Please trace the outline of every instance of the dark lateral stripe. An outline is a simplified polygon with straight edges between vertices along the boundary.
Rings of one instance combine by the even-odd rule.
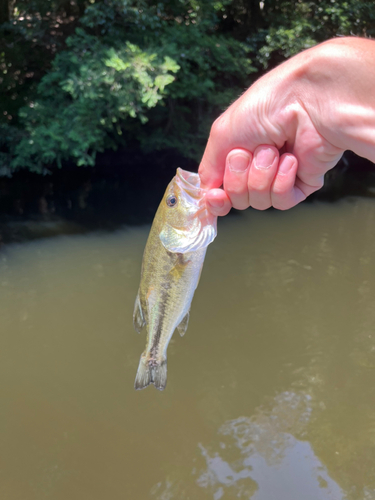
[[[153,342],[150,351],[153,357],[156,357],[158,350],[162,333],[165,316],[165,312],[169,296],[168,290],[162,293],[159,309],[158,327],[153,339]]]

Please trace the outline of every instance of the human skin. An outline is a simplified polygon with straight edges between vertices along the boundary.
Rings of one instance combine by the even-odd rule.
[[[325,173],[336,165],[345,150],[351,150],[360,156],[375,162],[375,41],[361,38],[345,37],[330,40],[305,51],[288,60],[258,80],[214,122],[199,169],[202,187],[209,190],[206,196],[208,208],[215,215],[226,215],[232,207],[242,210],[251,207],[262,210],[272,207],[283,210],[293,207],[323,185]]]

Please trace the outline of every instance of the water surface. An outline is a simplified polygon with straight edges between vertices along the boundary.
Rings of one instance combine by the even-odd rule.
[[[132,327],[132,312],[139,281],[141,258],[149,227],[125,229],[115,233],[67,236],[2,247],[0,255],[0,307],[1,329],[0,373],[0,496],[2,500],[104,500],[240,499],[265,500],[375,500],[375,200],[352,199],[333,204],[305,204],[287,212],[250,211],[220,220],[218,237],[209,248],[201,280],[193,304],[189,327],[185,337],[174,336],[168,351],[168,385],[163,394],[152,387],[134,392],[133,385],[139,358],[145,344],[145,334],[137,335]]]

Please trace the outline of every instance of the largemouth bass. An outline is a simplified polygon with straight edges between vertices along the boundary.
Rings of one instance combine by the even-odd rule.
[[[204,190],[200,188],[200,176],[177,168],[177,173],[168,186],[155,216],[144,252],[141,273],[141,280],[135,304],[133,319],[135,329],[139,333],[145,325],[147,329],[147,341],[146,348],[141,357],[135,381],[135,389],[142,389],[152,383],[160,390],[165,389],[167,378],[167,347],[176,327],[182,337],[187,329],[191,302],[200,277],[207,247],[216,237],[217,218],[207,211]]]

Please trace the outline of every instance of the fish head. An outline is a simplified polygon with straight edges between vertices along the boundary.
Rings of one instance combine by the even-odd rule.
[[[206,204],[206,191],[200,187],[200,181],[199,174],[186,171],[178,168],[175,176],[170,183],[167,188],[159,209],[163,218],[162,228],[159,237],[164,247],[169,251],[175,253],[182,253],[193,252],[207,247],[214,239],[217,233],[217,217],[211,214],[208,210]]]

